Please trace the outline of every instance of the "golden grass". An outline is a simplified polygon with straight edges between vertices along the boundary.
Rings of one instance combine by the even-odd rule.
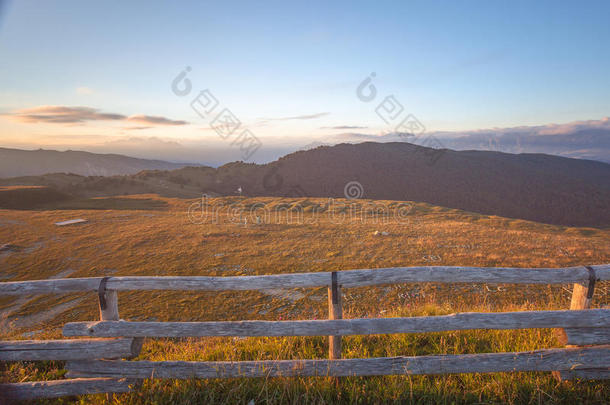
[[[610,230],[562,227],[483,215],[414,202],[405,220],[370,215],[365,221],[339,217],[347,209],[324,199],[254,198],[227,197],[211,200],[212,205],[242,204],[246,207],[265,207],[273,217],[263,223],[232,223],[224,210],[217,223],[192,224],[186,212],[193,201],[142,195],[108,200],[96,199],[88,210],[14,211],[0,210],[0,244],[9,243],[20,249],[0,254],[3,281],[38,279],[56,276],[77,277],[112,275],[245,275],[422,265],[505,266],[518,267],[561,267],[610,262]],[[601,382],[556,383],[548,373],[517,373],[513,374],[355,378],[344,379],[339,387],[324,379],[219,380],[201,381],[149,381],[138,392],[115,397],[119,403],[219,402],[328,403],[410,402],[415,403],[571,403],[578,401],[601,404],[610,394],[609,384]],[[416,315],[481,310],[559,309],[568,308],[571,286],[543,286],[410,284],[344,290],[344,317]],[[119,297],[121,318],[135,320],[161,320],[316,319],[327,318],[326,289],[235,292],[122,292]],[[346,357],[513,351],[559,346],[551,330],[529,330],[525,331],[479,331],[413,335],[346,337],[344,347]],[[326,339],[320,338],[283,338],[147,340],[141,359],[227,360],[299,358],[322,358],[326,356]],[[0,311],[9,312],[2,337],[19,337],[26,331],[46,330],[35,336],[58,337],[63,322],[97,319],[96,295],[85,293],[62,296],[38,296],[15,303],[14,297],[0,297]],[[12,381],[54,378],[62,376],[61,362],[7,364],[1,380]],[[29,317],[80,297],[76,306],[33,327],[19,328]],[[593,306],[610,305],[606,283],[599,283]],[[304,208],[302,221],[287,223],[286,217],[297,204]],[[73,218],[87,218],[86,224],[58,228],[52,223]],[[101,396],[81,398],[84,403],[95,403]],[[399,202],[375,202],[398,208]],[[374,231],[389,233],[375,236]]]

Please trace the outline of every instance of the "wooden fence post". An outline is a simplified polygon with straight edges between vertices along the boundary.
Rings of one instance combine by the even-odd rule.
[[[118,295],[116,290],[106,290],[106,283],[109,277],[104,277],[101,281],[98,288],[99,304],[100,316],[100,320],[105,321],[119,321],[118,300]]]
[[[589,273],[589,279],[580,283],[574,283],[570,306],[570,310],[579,310],[590,309],[591,303],[594,293],[596,278],[594,269],[588,266],[585,266]],[[553,376],[559,381],[569,380],[580,377],[593,378],[607,378],[610,374],[610,370],[580,369],[582,370],[565,370],[553,371]],[[577,347],[569,344],[570,340],[570,330],[560,329],[558,337],[560,342],[568,347]]]
[[[337,284],[337,272],[331,272],[331,285],[328,289],[328,297],[329,319],[342,319],[342,309],[341,290],[341,286]],[[341,342],[342,336],[338,335],[334,336],[329,336],[329,359],[341,359]]]
[[[100,282],[98,289],[98,300],[100,316],[100,321],[119,321],[118,300],[118,294],[116,290],[106,290],[106,283],[109,277],[104,277]],[[110,403],[114,397],[114,393],[106,393],[106,402]]]
[[[594,291],[594,287],[595,281],[588,280],[583,284],[574,284],[573,289],[570,307],[571,310],[576,310],[589,309],[591,304],[592,298]]]
[[[591,268],[587,267],[590,275],[589,279],[573,285],[573,288],[570,306],[570,310],[582,310],[590,308],[591,302],[593,296],[595,284],[595,273]],[[559,329],[557,332],[557,336],[560,343],[566,345],[568,342],[568,337],[565,329]]]

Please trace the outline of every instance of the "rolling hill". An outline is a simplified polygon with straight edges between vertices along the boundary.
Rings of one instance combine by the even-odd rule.
[[[165,161],[141,159],[115,154],[101,154],[79,151],[67,151],[63,152],[52,150],[27,150],[0,148],[0,177],[34,176],[50,173],[72,173],[87,176],[105,176],[134,174],[143,170],[171,170],[186,166],[186,164],[171,163]]]
[[[417,201],[479,213],[567,226],[585,226],[602,228],[610,226],[610,165],[605,163],[539,154],[511,154],[502,152],[437,150],[406,143],[368,143],[328,146],[290,154],[276,161],[263,165],[235,162],[217,168],[205,167],[186,167],[171,171],[144,171],[131,176],[95,177],[52,175],[12,179],[0,181],[4,185],[43,185],[74,195],[87,197],[142,193],[156,193],[167,197],[195,198],[204,193],[212,195],[236,195],[239,187],[246,196],[322,197],[345,197],[347,184],[352,184],[353,197],[405,201]]]

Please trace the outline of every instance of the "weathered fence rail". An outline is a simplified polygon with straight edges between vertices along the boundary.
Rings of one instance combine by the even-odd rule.
[[[596,347],[538,350],[529,352],[420,356],[330,360],[284,360],[221,362],[151,361],[72,361],[67,364],[70,376],[126,377],[139,379],[152,378],[175,378],[179,379],[202,378],[267,377],[328,376],[362,376],[416,374],[482,373],[524,371],[551,371],[559,369],[570,369],[576,364],[586,364],[595,367],[608,366],[609,346]]]
[[[0,341],[0,361],[27,361],[50,360],[74,360],[86,358],[104,358],[108,359],[117,358],[127,358],[135,356],[139,353],[139,348],[134,339],[124,338],[120,339],[95,339],[61,340],[38,340]]]
[[[212,322],[135,322],[117,321],[77,322],[65,324],[63,331],[65,336],[127,337],[199,337],[222,336],[240,337],[255,336],[300,336],[355,335],[435,332],[476,329],[574,328],[580,327],[589,329],[602,328],[610,324],[610,310],[602,309],[593,309],[578,311],[536,311],[489,313],[459,313],[450,315],[397,318],[379,318],[289,321],[234,321]]]
[[[497,268],[444,266],[383,268],[371,270],[351,270],[335,272],[337,285],[348,288],[386,284],[435,282],[444,283],[494,283],[517,284],[556,284],[583,283],[588,281],[593,270],[597,280],[610,280],[610,265],[588,266],[592,271],[582,266],[563,268]],[[318,272],[316,273],[299,273],[272,275],[212,277],[202,276],[151,277],[147,276],[117,277],[106,277],[105,289],[113,291],[138,290],[187,290],[191,291],[252,290],[266,289],[332,287],[332,272]],[[6,282],[0,284],[0,295],[48,294],[90,291],[97,291],[104,277],[80,278]]]
[[[17,383],[11,384],[4,384],[0,385],[0,401],[10,401],[31,400],[41,398],[52,398],[77,395],[105,393],[115,393],[130,392],[133,382],[126,379],[96,378],[78,378],[74,379]]]
[[[294,376],[360,376],[406,374],[478,373],[522,371],[553,371],[558,379],[587,378],[610,378],[610,309],[589,309],[597,281],[610,280],[610,264],[564,268],[534,268],[430,267],[400,267],[369,270],[230,277],[101,277],[5,282],[0,284],[0,295],[61,294],[96,290],[100,309],[100,321],[67,323],[62,331],[66,337],[87,337],[82,339],[0,342],[0,361],[67,360],[68,379],[63,380],[0,385],[0,399],[28,399],[92,393],[127,392],[134,381],[149,378],[212,378]],[[466,313],[438,316],[390,318],[342,319],[341,289],[386,284],[424,282],[458,283],[545,284],[574,284],[570,310],[484,313]],[[118,291],[133,290],[188,290],[192,291],[253,290],[328,287],[329,320],[206,322],[134,322],[119,320]],[[560,328],[560,338],[567,347],[524,352],[353,359],[341,359],[341,336],[348,335],[419,333],[474,329],[522,329],[526,328]],[[126,361],[139,354],[143,337],[200,337],[204,336],[329,336],[329,359],[249,361],[236,362]]]

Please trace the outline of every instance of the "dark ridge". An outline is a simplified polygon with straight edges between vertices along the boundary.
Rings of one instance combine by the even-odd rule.
[[[113,195],[150,192],[168,196],[195,198],[205,193],[212,195],[236,195],[239,187],[246,196],[323,197],[345,198],[345,186],[350,182],[358,182],[362,188],[362,198],[373,199],[417,201],[479,213],[567,226],[581,226],[605,228],[610,226],[610,164],[587,160],[566,158],[542,154],[511,154],[502,152],[437,150],[406,143],[378,143],[368,142],[359,144],[341,144],[292,153],[266,165],[232,162],[218,168],[204,167],[186,167],[171,171],[147,171],[131,176],[109,177],[82,177],[66,175],[57,175],[5,180],[2,184],[35,184],[49,186],[74,195],[89,196]]]

